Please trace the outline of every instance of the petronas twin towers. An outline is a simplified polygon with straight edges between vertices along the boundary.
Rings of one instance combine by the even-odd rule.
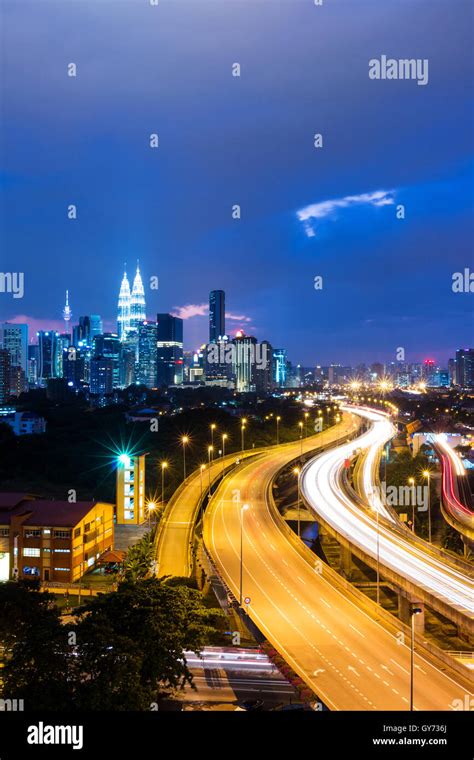
[[[120,289],[118,304],[118,332],[119,338],[123,343],[130,333],[136,333],[140,324],[146,320],[146,309],[144,288],[138,264],[131,291],[130,286],[126,271],[124,273]]]

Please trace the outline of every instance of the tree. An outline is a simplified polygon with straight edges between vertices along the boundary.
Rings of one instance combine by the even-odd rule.
[[[39,591],[39,585],[22,581],[15,582],[11,581],[0,585],[0,639],[4,647],[4,667],[2,671],[1,690],[3,699],[24,699],[26,710],[58,710],[70,703],[71,695],[71,688],[68,677],[69,660],[71,655],[71,648],[68,644],[68,630],[61,625],[59,613],[51,594]]]
[[[135,544],[129,547],[124,561],[122,573],[122,580],[134,582],[146,578],[150,573],[155,554],[154,540],[155,530],[144,534],[142,538]]]
[[[136,582],[122,582],[115,593],[99,595],[80,609],[80,619],[76,627],[77,641],[77,654],[75,661],[76,704],[83,709],[122,710],[149,709],[151,703],[157,701],[163,690],[179,688],[192,683],[192,676],[183,657],[183,650],[199,652],[216,632],[214,625],[221,613],[217,610],[208,610],[203,606],[200,592],[183,586],[171,586],[154,577]]]

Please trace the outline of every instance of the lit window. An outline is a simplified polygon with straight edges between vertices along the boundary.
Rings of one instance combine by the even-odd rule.
[[[23,556],[28,557],[39,557],[41,552],[39,548],[32,548],[27,547],[23,548]]]
[[[70,549],[59,549],[55,548],[54,551],[56,553],[70,553]]]

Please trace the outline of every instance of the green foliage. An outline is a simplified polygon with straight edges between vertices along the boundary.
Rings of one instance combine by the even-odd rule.
[[[139,541],[128,549],[124,562],[121,576],[121,580],[134,582],[146,578],[150,573],[155,554],[154,549],[154,544],[155,528],[151,532],[147,532]]]
[[[0,583],[0,636],[5,648],[1,687],[1,698],[24,698],[26,710],[148,710],[164,691],[192,683],[192,676],[182,656],[184,649],[199,653],[215,634],[215,626],[221,616],[221,611],[205,609],[199,592],[181,585],[174,586],[153,578],[121,583],[116,592],[99,595],[77,610],[76,624],[63,626],[52,596],[20,582]]]

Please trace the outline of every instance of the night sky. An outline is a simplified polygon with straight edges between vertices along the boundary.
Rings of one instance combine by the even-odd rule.
[[[473,103],[472,3],[467,0],[325,0],[321,8],[309,0],[161,0],[157,8],[145,0],[2,0],[1,143],[0,270],[25,272],[25,296],[21,300],[0,292],[0,320],[28,321],[33,328],[59,328],[66,287],[74,315],[101,313],[108,328],[115,329],[116,305],[124,261],[131,278],[138,258],[146,286],[151,276],[159,276],[159,291],[146,290],[148,318],[169,310],[185,317],[185,348],[194,348],[207,338],[207,303],[210,288],[226,290],[229,333],[240,328],[289,351],[289,358],[304,365],[395,360],[396,347],[404,347],[409,362],[430,356],[443,365],[459,346],[472,343],[472,294],[451,292],[452,273],[472,267]],[[368,60],[381,56],[429,59],[429,82],[369,80]],[[67,205],[76,203],[78,219],[67,219]],[[313,148],[313,134],[323,133],[323,149]],[[150,133],[159,133],[159,149],[149,148]],[[232,204],[241,204],[242,219],[232,220]],[[77,78],[66,76],[69,62],[77,64]],[[396,219],[397,204],[405,204],[405,220]],[[241,78],[231,76],[234,62],[241,63]],[[316,275],[323,276],[323,290],[313,289]]]

